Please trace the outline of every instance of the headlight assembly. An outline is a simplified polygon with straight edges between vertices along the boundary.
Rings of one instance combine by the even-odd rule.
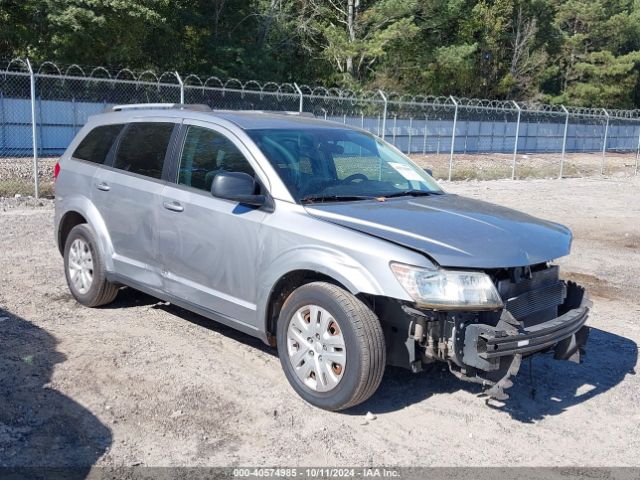
[[[502,307],[503,303],[493,283],[488,275],[482,272],[448,270],[442,269],[430,269],[393,262],[389,266],[400,283],[419,306],[428,308],[452,310],[456,309],[473,310],[494,310]]]

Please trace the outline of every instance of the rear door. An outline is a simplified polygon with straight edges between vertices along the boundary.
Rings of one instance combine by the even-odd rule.
[[[160,228],[161,256],[164,270],[166,290],[173,295],[218,315],[253,328],[256,321],[256,277],[255,272],[260,251],[260,230],[262,222],[268,214],[264,210],[213,197],[210,192],[212,181],[216,174],[222,171],[243,172],[250,174],[266,185],[265,175],[251,164],[249,151],[230,131],[205,122],[185,121],[176,157],[173,179],[163,190]]]
[[[152,118],[129,123],[121,134],[114,153],[108,165],[98,170],[93,179],[93,200],[103,217],[113,245],[114,253],[113,262],[116,275],[144,286],[161,289],[162,285],[161,270],[158,263],[158,210],[166,176],[165,167],[176,128],[175,119]]]
[[[93,192],[92,181],[97,169],[107,161],[109,154],[115,142],[125,125],[121,123],[101,125],[89,130],[72,153],[68,159],[62,159],[62,173],[56,181],[56,189],[59,197],[66,193],[79,194],[91,200]]]

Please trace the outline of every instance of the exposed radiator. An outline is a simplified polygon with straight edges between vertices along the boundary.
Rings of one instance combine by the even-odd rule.
[[[525,292],[515,297],[506,300],[506,309],[517,319],[522,319],[535,313],[555,307],[563,303],[566,296],[566,285],[562,282],[556,282],[556,283]]]
[[[519,278],[515,282],[511,279],[498,281],[498,290],[505,304],[506,309],[518,320],[522,320],[529,325],[548,320],[557,316],[557,307],[563,303],[567,293],[566,284],[558,279],[558,266],[554,266],[532,273],[530,278]]]

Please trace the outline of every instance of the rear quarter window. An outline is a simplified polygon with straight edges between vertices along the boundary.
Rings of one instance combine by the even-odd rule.
[[[88,133],[80,143],[73,154],[74,158],[101,164],[105,162],[107,156],[114,142],[123,128],[125,124],[116,124],[100,126],[95,128]]]

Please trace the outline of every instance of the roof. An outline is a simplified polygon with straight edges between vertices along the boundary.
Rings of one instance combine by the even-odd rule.
[[[205,120],[212,117],[229,122],[244,130],[275,129],[334,128],[360,130],[359,128],[336,122],[314,117],[311,113],[305,112],[256,111],[212,110],[202,105],[156,104],[136,104],[134,105],[123,105],[110,108],[107,112],[93,116],[100,121],[107,119],[111,121],[129,121],[143,117],[179,117]]]
[[[274,129],[326,128],[351,128],[340,123],[303,115],[272,112],[250,111],[214,111],[208,114],[223,119],[233,123],[245,130]]]

